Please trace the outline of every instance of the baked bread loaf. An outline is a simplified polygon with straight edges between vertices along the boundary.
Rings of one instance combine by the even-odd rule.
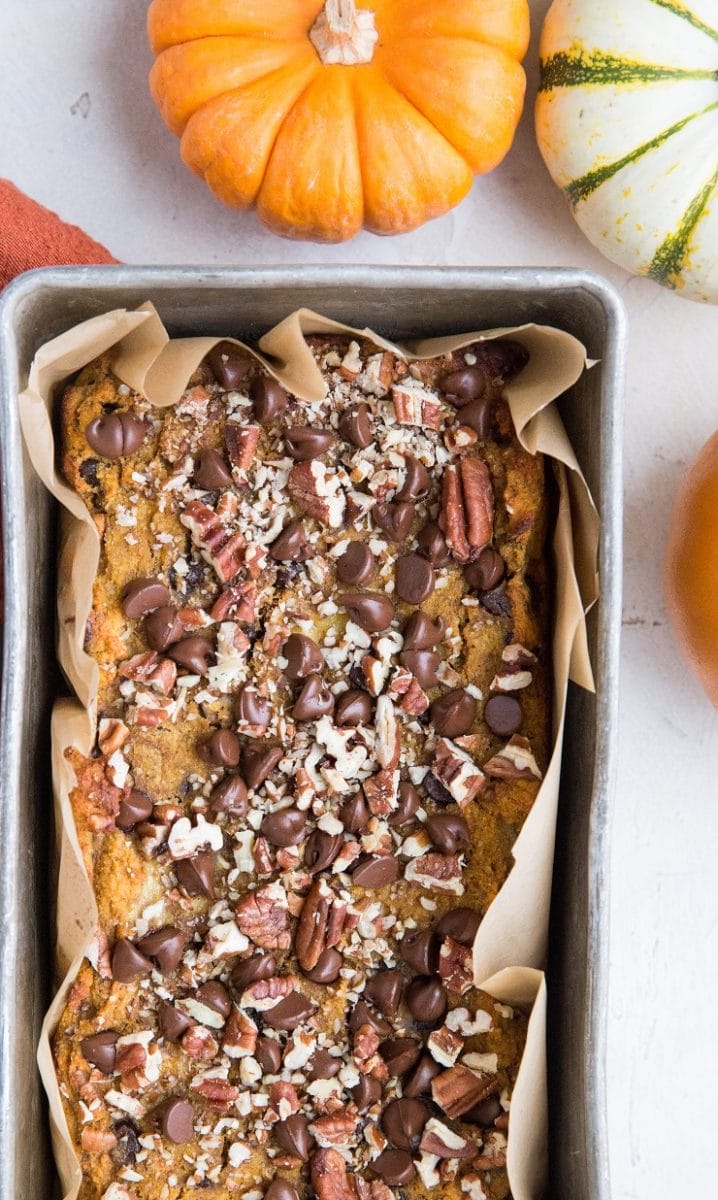
[[[478,343],[442,358],[413,363],[349,338],[310,338],[310,345],[327,382],[327,398],[312,404],[294,398],[249,354],[224,342],[204,362],[175,407],[158,410],[116,380],[110,353],[93,363],[65,390],[61,407],[62,468],[96,521],[102,547],[85,647],[99,665],[97,748],[92,758],[68,750],[77,780],[71,798],[80,843],[99,909],[98,957],[80,970],[55,1034],[54,1051],[67,1120],[82,1168],[81,1200],[177,1200],[202,1195],[249,1200],[391,1200],[391,1196],[505,1200],[508,1115],[527,1019],[472,986],[471,945],[483,915],[510,871],[512,846],[537,792],[550,749],[550,574],[545,550],[551,497],[543,461],[524,452],[515,436],[501,385],[526,364],[518,342]]]

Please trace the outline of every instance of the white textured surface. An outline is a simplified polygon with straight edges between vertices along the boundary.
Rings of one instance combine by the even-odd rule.
[[[366,235],[341,248],[282,243],[260,229],[253,216],[224,212],[179,163],[176,143],[153,110],[144,83],[150,60],[144,37],[145,0],[6,0],[0,7],[0,171],[42,202],[84,227],[127,262],[265,264],[291,261],[543,265],[583,266],[602,272],[617,285],[629,309],[630,339],[626,429],[626,572],[620,729],[621,758],[613,834],[611,914],[612,929],[609,1060],[610,1157],[614,1200],[708,1199],[715,1196],[716,1052],[715,986],[718,981],[716,855],[718,848],[718,719],[683,666],[667,629],[660,589],[660,564],[672,496],[683,469],[718,423],[718,311],[691,304],[609,266],[583,239],[544,170],[533,139],[530,101],[512,154],[493,176],[477,184],[470,198],[453,214],[413,234],[386,242]],[[533,0],[534,31],[538,30],[548,0]],[[529,73],[535,82],[535,43],[529,54]]]

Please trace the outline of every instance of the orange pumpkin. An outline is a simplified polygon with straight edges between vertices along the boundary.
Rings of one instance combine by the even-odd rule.
[[[520,63],[528,44],[529,22],[527,0],[196,0],[153,0],[148,15],[149,36],[156,58],[150,77],[152,95],[167,124],[181,139],[182,157],[224,203],[243,210],[255,205],[262,221],[283,236],[338,242],[353,237],[363,226],[377,233],[392,234],[410,230],[454,207],[470,189],[472,175],[490,171],[509,150],[522,108],[526,80]]]

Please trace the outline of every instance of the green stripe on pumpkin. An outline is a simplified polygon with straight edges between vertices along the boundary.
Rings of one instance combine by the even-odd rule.
[[[664,130],[648,141],[640,145],[620,159],[595,169],[572,181],[564,189],[570,201],[572,208],[574,208],[600,186],[626,166],[659,146],[694,120],[718,108],[718,100],[703,109],[691,114]]]
[[[711,195],[718,185],[718,170],[716,170],[711,179],[700,189],[687,209],[676,231],[672,234],[668,235],[656,252],[646,275],[658,282],[675,288],[677,280],[686,261],[692,236],[705,211]]]
[[[663,80],[698,79],[714,79],[717,73],[713,70],[676,68],[619,58],[609,53],[598,51],[587,53],[580,51],[567,53],[562,51],[542,61],[540,91],[546,92],[558,87],[577,87],[589,85],[616,85],[636,83],[647,83]]]
[[[695,28],[713,39],[718,41],[718,30],[706,24],[703,20],[690,10],[678,0],[651,0],[655,5],[666,10],[680,18],[685,20]]]

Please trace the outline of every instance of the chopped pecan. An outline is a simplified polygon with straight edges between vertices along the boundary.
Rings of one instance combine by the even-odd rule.
[[[480,550],[491,541],[493,534],[494,499],[491,475],[485,463],[479,457],[466,457],[461,460],[459,468],[466,516],[467,539],[473,553]]]
[[[379,696],[385,686],[389,671],[389,666],[373,655],[364,655],[360,661],[360,668],[366,682],[367,689],[373,696]]]
[[[96,1154],[105,1153],[111,1150],[117,1143],[117,1138],[111,1131],[88,1128],[84,1128],[81,1134],[81,1146],[83,1150],[89,1153]]]
[[[358,1068],[362,1073],[367,1073],[367,1065],[377,1053],[380,1042],[379,1035],[372,1025],[367,1023],[360,1026],[353,1035],[352,1046],[352,1053]]]
[[[274,866],[271,854],[270,845],[266,838],[261,836],[256,838],[252,853],[257,875],[271,875],[274,869]]]
[[[348,1176],[347,1165],[339,1151],[332,1148],[322,1148],[312,1156],[310,1165],[311,1181],[318,1200],[358,1200],[359,1195],[356,1185],[357,1176]]]
[[[436,430],[440,427],[442,406],[441,402],[435,394],[422,387],[416,380],[404,380],[400,383],[394,384],[391,389],[393,403],[397,421],[400,425],[409,425],[425,427]]]
[[[209,614],[214,621],[223,621],[230,617],[237,621],[251,624],[256,620],[257,586],[255,582],[248,580],[237,582],[223,589],[211,609]]]
[[[413,860],[408,863],[405,869],[404,877],[407,882],[413,882],[428,890],[448,891],[456,895],[462,895],[464,891],[464,886],[461,880],[462,873],[460,856],[454,855],[443,855],[439,853],[429,853]]]
[[[311,461],[295,463],[288,476],[287,487],[290,496],[300,512],[334,528],[340,528],[344,517],[345,501],[339,478],[336,472],[329,473],[324,463],[317,459]]]
[[[337,898],[322,878],[315,881],[303,905],[295,936],[295,953],[300,966],[305,971],[312,970],[316,965],[323,951],[337,945],[341,937],[346,922],[347,904]]]
[[[199,548],[203,558],[212,566],[221,582],[226,583],[238,573],[243,563],[245,541],[241,533],[230,531],[220,517],[202,501],[192,500],[186,506],[180,517],[181,523],[188,528],[193,541]]]
[[[346,1110],[320,1117],[311,1124],[311,1130],[318,1144],[324,1148],[332,1146],[345,1147],[349,1145],[356,1132],[359,1117],[350,1113]]]
[[[390,772],[395,768],[399,760],[401,749],[399,728],[393,703],[389,696],[380,696],[377,700],[375,719],[375,730],[376,734],[375,749],[376,758],[382,768]]]
[[[445,986],[450,992],[460,995],[465,994],[473,985],[472,960],[472,952],[470,947],[457,942],[448,936],[443,942],[440,950],[439,963],[439,973],[444,982]]]
[[[299,981],[296,975],[289,975],[283,976],[272,976],[266,979],[259,980],[251,985],[242,993],[241,1002],[243,1008],[254,1009],[258,1011],[265,1011],[273,1007],[282,999],[295,990]]]
[[[430,1118],[425,1127],[420,1144],[420,1150],[425,1153],[432,1154],[443,1159],[455,1159],[472,1158],[477,1152],[476,1143],[467,1140],[435,1118]]]
[[[291,1083],[283,1081],[277,1081],[270,1086],[269,1095],[269,1109],[266,1113],[267,1119],[271,1119],[270,1114],[276,1114],[276,1120],[283,1120],[300,1110],[301,1105],[296,1089]]]
[[[237,1098],[239,1094],[239,1089],[227,1080],[220,1078],[205,1078],[192,1083],[192,1089],[206,1100],[210,1108],[221,1113],[225,1113]]]
[[[244,426],[233,420],[228,420],[225,429],[225,441],[231,465],[240,470],[247,470],[251,465],[255,455],[261,428],[257,425]]]
[[[464,1039],[445,1026],[431,1032],[427,1041],[427,1048],[437,1063],[448,1068],[454,1065],[464,1045]]]
[[[528,739],[519,735],[514,735],[503,749],[485,763],[484,768],[485,772],[493,777],[504,779],[523,779],[542,780],[542,773],[532,752]]]
[[[137,655],[121,663],[118,668],[118,673],[121,677],[146,684],[164,695],[169,695],[172,691],[176,682],[177,672],[176,664],[171,659],[160,659],[156,651],[148,651]]]
[[[455,454],[467,449],[471,446],[476,444],[478,440],[478,433],[470,427],[465,425],[459,425],[458,427],[447,430],[444,435],[444,442],[450,453]]]
[[[99,723],[98,736],[98,747],[102,755],[110,756],[121,747],[130,735],[130,731],[123,721],[116,719],[102,718]]]
[[[482,791],[486,782],[485,775],[470,756],[449,739],[441,738],[438,743],[431,769],[432,773],[449,792],[455,801],[461,806],[468,804]]]
[[[235,919],[241,931],[261,949],[289,949],[291,942],[287,896],[285,889],[279,884],[275,882],[259,888],[243,897],[235,906]]]
[[[147,1059],[147,1055],[145,1047],[139,1042],[129,1042],[122,1045],[118,1045],[115,1058],[115,1070],[121,1074],[134,1071],[143,1067]]]
[[[222,1049],[224,1054],[231,1058],[241,1058],[253,1055],[255,1050],[258,1036],[257,1026],[245,1012],[233,1007],[232,1011],[227,1019],[222,1038]]]
[[[397,806],[399,779],[399,772],[395,770],[383,769],[364,781],[363,788],[367,803],[372,813],[377,816],[385,816],[392,812]]]
[[[182,1050],[190,1057],[202,1061],[209,1061],[217,1055],[219,1047],[217,1042],[208,1029],[198,1025],[193,1025],[182,1035],[181,1044]]]
[[[468,563],[470,556],[470,548],[467,535],[467,524],[458,468],[454,465],[449,465],[443,475],[440,525],[445,535],[447,544],[455,559],[461,563]]]
[[[410,685],[400,702],[401,709],[409,715],[419,716],[429,708],[429,699],[419,684],[416,678],[412,677]]]
[[[431,1085],[432,1097],[450,1119],[455,1119],[467,1112],[481,1101],[494,1093],[499,1086],[497,1076],[480,1076],[468,1068],[460,1064],[452,1067],[433,1079]]]

